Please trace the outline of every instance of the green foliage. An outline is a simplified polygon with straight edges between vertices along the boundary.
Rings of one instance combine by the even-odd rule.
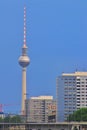
[[[13,122],[17,122],[21,123],[22,121],[21,117],[17,115],[18,116],[12,116],[14,117],[10,120]]]
[[[87,121],[87,108],[82,108],[78,110],[73,113],[74,114],[69,115],[69,118],[68,116],[67,121]]]
[[[13,116],[12,117],[10,116],[6,116],[5,118],[1,118],[0,116],[0,123],[3,122],[9,123],[7,122],[12,123],[22,123],[22,121],[21,116],[17,115]]]
[[[0,123],[3,122],[3,118],[1,116],[0,119]]]
[[[78,130],[77,127],[74,127],[74,130]]]
[[[4,118],[3,121],[7,123],[8,122],[10,122],[10,116],[8,116]]]

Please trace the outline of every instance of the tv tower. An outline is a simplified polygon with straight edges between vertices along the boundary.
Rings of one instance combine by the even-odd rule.
[[[22,68],[22,98],[21,111],[21,115],[25,115],[25,107],[26,93],[26,68],[29,64],[30,63],[30,59],[27,54],[27,51],[28,47],[26,45],[26,7],[24,7],[24,37],[22,50],[22,54],[19,58],[19,60],[18,60],[20,65]]]

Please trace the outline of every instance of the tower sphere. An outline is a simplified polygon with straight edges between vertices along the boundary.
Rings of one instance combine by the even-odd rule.
[[[25,67],[27,67],[28,66],[30,62],[30,58],[26,55],[24,56],[20,56],[19,58],[19,62],[20,66]]]

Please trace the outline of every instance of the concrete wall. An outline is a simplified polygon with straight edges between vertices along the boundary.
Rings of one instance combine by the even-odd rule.
[[[87,130],[87,122],[64,122],[60,123],[0,123],[0,130],[74,130],[74,127],[77,127],[78,129],[79,130]]]
[[[64,125],[58,125],[54,124],[56,125],[50,125],[52,124],[48,125],[50,124],[46,125],[45,125],[41,124],[43,125],[28,125],[26,126],[26,130],[71,130],[72,126],[68,125],[70,126]]]

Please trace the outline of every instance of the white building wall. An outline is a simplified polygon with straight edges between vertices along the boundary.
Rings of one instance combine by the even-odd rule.
[[[65,121],[67,118],[69,114],[71,114],[78,109],[82,108],[83,107],[87,107],[87,72],[77,72],[73,73],[69,73],[71,74],[67,73],[68,74],[64,73],[60,76],[57,79],[57,121]]]

